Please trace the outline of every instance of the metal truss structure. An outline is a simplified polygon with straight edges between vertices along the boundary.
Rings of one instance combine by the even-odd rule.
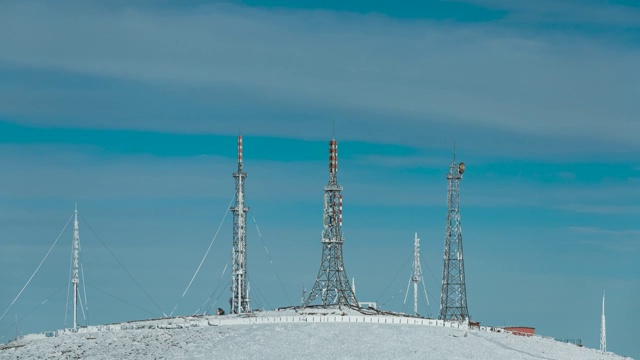
[[[450,169],[447,175],[448,185],[448,207],[445,244],[444,249],[444,262],[439,319],[444,320],[458,320],[462,321],[470,319],[467,304],[467,300],[464,265],[461,224],[460,217],[459,184],[465,169],[465,165],[463,162],[456,164],[454,150],[454,159],[450,165]]]
[[[341,305],[345,304],[359,306],[345,271],[342,250],[343,241],[342,226],[342,187],[338,185],[337,179],[338,159],[338,147],[336,139],[332,139],[329,144],[329,183],[324,188],[324,228],[322,234],[322,254],[320,268],[314,285],[303,306],[308,306],[319,297],[323,305]]]
[[[236,314],[251,312],[247,277],[246,238],[246,215],[249,210],[245,205],[244,194],[244,185],[247,173],[243,172],[243,144],[242,136],[238,136],[238,171],[232,175],[236,181],[235,205],[231,208],[234,217],[233,224],[232,274],[232,282],[231,289],[232,295],[230,299],[230,314]]]
[[[409,281],[405,295],[404,303],[406,304],[407,299],[409,291],[409,287],[413,282],[413,307],[415,316],[419,316],[418,309],[418,285],[421,281],[427,306],[429,306],[428,298],[424,281],[422,274],[420,262],[420,240],[417,233],[415,233],[414,238],[414,252],[413,271]]]

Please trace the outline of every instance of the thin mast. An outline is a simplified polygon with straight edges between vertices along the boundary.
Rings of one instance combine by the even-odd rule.
[[[419,317],[418,310],[418,284],[422,281],[424,293],[427,304],[426,305],[428,310],[429,303],[424,282],[422,275],[421,267],[420,262],[420,240],[416,232],[414,236],[414,252],[413,271],[409,280],[406,291],[404,301],[405,305],[406,304],[411,283],[413,283],[414,305],[414,315]]]
[[[607,351],[606,348],[606,330],[605,309],[605,294],[603,291],[602,306],[601,324],[600,343],[600,349],[603,353]]]
[[[77,312],[78,292],[79,276],[78,272],[79,254],[79,227],[78,218],[77,203],[76,205],[74,215],[73,245],[73,276],[72,280],[73,288],[73,328],[76,329],[77,327]]]
[[[418,316],[418,297],[417,293],[418,289],[418,283],[421,279],[420,259],[419,250],[420,245],[419,244],[420,239],[418,237],[416,231],[414,241],[414,269],[413,276],[412,281],[413,279],[414,297],[414,315]]]

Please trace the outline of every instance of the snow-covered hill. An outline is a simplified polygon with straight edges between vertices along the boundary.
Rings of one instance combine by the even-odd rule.
[[[445,359],[623,359],[613,353],[603,354],[598,351],[539,337],[523,337],[487,328],[465,330],[464,325],[402,316],[364,314],[352,309],[310,309],[294,309],[264,312],[241,316],[232,315],[226,316],[186,317],[143,321],[84,328],[77,332],[61,331],[50,337],[55,333],[28,335],[0,347],[0,359],[280,359]]]

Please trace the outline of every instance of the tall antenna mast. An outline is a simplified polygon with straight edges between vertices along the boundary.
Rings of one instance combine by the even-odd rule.
[[[414,251],[413,272],[406,290],[404,303],[406,304],[407,299],[409,290],[409,286],[413,283],[414,305],[414,315],[418,316],[418,283],[422,281],[425,298],[427,302],[427,307],[429,304],[426,289],[422,275],[420,261],[420,240],[418,237],[417,233],[415,233],[414,240]]]
[[[244,181],[247,176],[243,171],[243,146],[242,137],[240,134],[237,141],[238,147],[238,171],[232,175],[236,181],[236,187],[235,204],[231,209],[234,215],[233,236],[233,244],[232,257],[233,261],[232,270],[232,296],[230,300],[231,309],[229,313],[236,314],[250,312],[250,306],[246,266],[246,214],[250,209],[245,206],[244,195]]]
[[[456,165],[454,149],[454,159],[450,165],[450,170],[446,177],[448,181],[448,206],[444,255],[443,277],[442,284],[439,319],[444,320],[462,320],[469,319],[464,268],[462,237],[459,206],[459,184],[465,169],[465,164],[462,162]]]
[[[73,275],[72,279],[73,289],[73,328],[76,329],[77,327],[77,307],[79,292],[78,293],[79,275],[78,269],[79,259],[79,227],[77,205],[76,203],[74,214],[73,244]]]
[[[600,348],[601,352],[605,353],[607,351],[606,348],[606,331],[605,310],[605,294],[603,291],[602,308],[601,324],[600,339]]]
[[[418,302],[417,291],[418,283],[421,279],[422,275],[420,266],[419,249],[420,245],[419,244],[420,239],[418,238],[417,233],[415,233],[414,244],[414,254],[413,273],[412,282],[413,280],[414,296],[414,315],[418,315]]]
[[[320,268],[314,285],[304,305],[307,306],[319,297],[323,305],[346,304],[359,306],[345,271],[342,252],[343,239],[342,228],[342,187],[338,185],[337,179],[338,161],[338,146],[336,141],[333,137],[329,144],[329,183],[324,188],[324,228],[322,234],[322,255]]]

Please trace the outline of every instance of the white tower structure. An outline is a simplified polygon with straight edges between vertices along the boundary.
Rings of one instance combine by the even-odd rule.
[[[422,275],[421,267],[420,262],[420,240],[418,237],[417,233],[415,233],[414,240],[414,251],[413,272],[409,282],[405,296],[404,303],[406,303],[408,295],[409,290],[409,286],[413,283],[414,306],[414,315],[418,316],[418,283],[422,281],[425,298],[427,302],[427,305],[429,305],[426,289]]]
[[[231,209],[234,215],[233,235],[232,266],[232,284],[231,288],[232,294],[230,301],[231,308],[230,313],[235,314],[250,312],[249,290],[247,281],[246,260],[246,215],[249,210],[245,205],[244,194],[244,181],[248,174],[243,171],[243,142],[241,134],[237,139],[238,149],[238,170],[233,175],[236,180],[236,186],[235,205]]]
[[[603,291],[602,308],[601,322],[600,341],[600,349],[603,353],[607,351],[606,348],[606,331],[605,310],[605,294]]]
[[[77,205],[76,203],[74,214],[73,244],[73,273],[72,277],[73,291],[73,328],[76,329],[77,327],[77,307],[79,292],[78,293],[79,275],[79,234],[79,227]]]

